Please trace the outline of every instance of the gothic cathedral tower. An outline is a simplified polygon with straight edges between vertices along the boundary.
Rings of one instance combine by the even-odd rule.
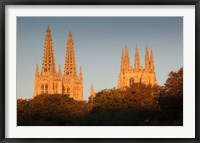
[[[76,100],[83,100],[83,83],[82,70],[80,66],[80,73],[78,77],[76,69],[76,64],[74,50],[74,44],[71,31],[69,32],[67,44],[67,48],[65,62],[64,72],[63,79],[63,93],[66,94],[70,95],[70,97],[74,98]]]
[[[135,60],[133,69],[130,64],[129,55],[128,49],[125,46],[125,51],[124,53],[124,48],[122,48],[121,62],[121,66],[119,75],[118,80],[118,88],[122,89],[126,87],[130,87],[132,84],[136,83],[140,83],[148,85],[154,85],[157,83],[156,78],[154,67],[154,61],[152,49],[151,50],[150,54],[149,56],[149,51],[147,47],[146,46],[145,55],[145,68],[143,69],[140,65],[140,59],[138,49],[136,46],[135,52],[135,56],[134,60]]]
[[[40,74],[39,71],[38,66],[36,63],[35,80],[34,86],[35,84],[34,93],[34,97],[41,94],[61,94],[62,92],[62,74],[60,66],[59,65],[59,70],[57,74],[56,69],[56,67],[54,55],[53,45],[52,40],[50,27],[48,25],[46,32],[45,44],[43,58],[42,69]]]
[[[66,94],[68,95],[75,100],[83,100],[83,83],[82,70],[80,67],[80,72],[79,76],[77,75],[75,59],[74,50],[74,45],[72,37],[72,33],[70,31],[68,38],[66,55],[65,62],[64,73],[62,77],[62,73],[60,64],[59,66],[59,70],[60,71],[56,72],[56,66],[55,62],[53,46],[50,27],[48,25],[46,32],[45,44],[44,51],[42,67],[42,70],[40,74],[37,63],[36,65],[34,89],[34,97],[38,95],[47,94]]]

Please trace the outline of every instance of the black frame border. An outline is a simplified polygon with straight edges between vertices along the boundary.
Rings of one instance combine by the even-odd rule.
[[[178,143],[195,143],[200,142],[200,123],[199,125],[200,117],[200,102],[199,93],[200,89],[198,89],[199,81],[200,80],[199,73],[199,68],[198,64],[200,60],[200,49],[199,51],[200,45],[200,0],[113,0],[115,1],[109,0],[56,0],[0,0],[0,9],[1,13],[0,18],[0,58],[0,78],[1,84],[0,89],[1,93],[0,98],[0,139],[1,143],[6,143],[35,142],[42,143],[67,142],[71,143],[84,142],[86,143],[89,142],[108,143],[113,142],[120,143],[118,142],[132,143],[130,142],[141,143],[145,142],[158,143],[163,142],[167,143],[171,142]],[[120,138],[77,138],[78,139],[70,138],[62,138],[58,139],[54,138],[53,139],[49,138],[43,139],[45,138],[27,138],[29,139],[21,138],[5,138],[5,90],[6,86],[5,75],[5,21],[5,9],[6,5],[195,5],[195,74],[195,131],[195,138],[137,138],[128,138],[124,139]]]

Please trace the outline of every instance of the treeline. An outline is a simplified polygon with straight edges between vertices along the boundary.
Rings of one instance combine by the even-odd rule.
[[[183,68],[181,68],[176,72],[170,72],[168,78],[165,83],[162,87],[157,85],[153,87],[141,84],[135,84],[131,87],[124,90],[114,89],[108,89],[98,92],[94,98],[90,98],[88,102],[84,101],[76,101],[66,95],[41,95],[29,100],[17,99],[17,125],[20,126],[182,126],[183,124]]]

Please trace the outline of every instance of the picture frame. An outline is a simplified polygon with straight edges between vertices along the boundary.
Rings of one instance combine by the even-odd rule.
[[[1,79],[2,85],[0,88],[1,93],[0,100],[0,140],[2,143],[13,142],[106,142],[104,143],[111,142],[162,142],[189,143],[193,143],[200,142],[200,134],[199,130],[200,124],[199,126],[200,115],[199,111],[200,105],[199,91],[198,87],[199,83],[199,68],[198,64],[200,52],[199,47],[200,49],[200,1],[198,0],[140,0],[133,0],[131,1],[127,0],[123,1],[117,0],[113,1],[109,0],[106,1],[102,0],[94,0],[96,1],[88,0],[83,1],[79,0],[69,0],[63,1],[47,0],[37,1],[29,0],[31,1],[25,0],[9,0],[5,1],[1,1],[0,9],[1,9],[0,23],[1,27],[0,32],[1,33],[0,37],[1,49],[0,47],[1,59]],[[8,138],[5,136],[6,132],[5,123],[6,123],[5,116],[5,108],[6,104],[5,101],[7,85],[7,81],[5,80],[6,74],[7,76],[6,69],[6,57],[7,55],[5,51],[6,47],[5,42],[6,36],[5,27],[6,29],[5,20],[6,5],[35,5],[33,6],[42,5],[195,5],[195,73],[196,71],[195,78],[195,138],[36,138]]]

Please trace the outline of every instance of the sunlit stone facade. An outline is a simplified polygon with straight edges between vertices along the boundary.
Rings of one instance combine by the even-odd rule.
[[[83,80],[81,67],[80,69],[80,73],[81,74],[77,75],[74,50],[74,45],[72,37],[72,33],[70,31],[68,38],[66,55],[65,62],[64,73],[62,77],[62,73],[60,64],[59,69],[57,73],[56,68],[56,67],[52,40],[50,27],[48,25],[46,32],[45,44],[44,51],[43,59],[42,68],[41,72],[39,74],[39,69],[37,63],[36,66],[35,76],[34,91],[34,97],[38,95],[47,94],[67,94],[71,97],[76,100],[83,100]]]
[[[134,67],[131,67],[130,63],[129,54],[128,48],[125,47],[125,51],[123,47],[122,49],[121,64],[121,66],[120,71],[118,79],[118,88],[121,89],[126,88],[124,87],[129,87],[133,84],[136,83],[140,83],[148,85],[153,85],[157,84],[155,72],[154,67],[154,59],[152,50],[152,48],[149,56],[149,50],[146,46],[145,57],[145,68],[142,68],[140,64],[140,60],[138,48],[136,48],[135,53],[135,58]]]

